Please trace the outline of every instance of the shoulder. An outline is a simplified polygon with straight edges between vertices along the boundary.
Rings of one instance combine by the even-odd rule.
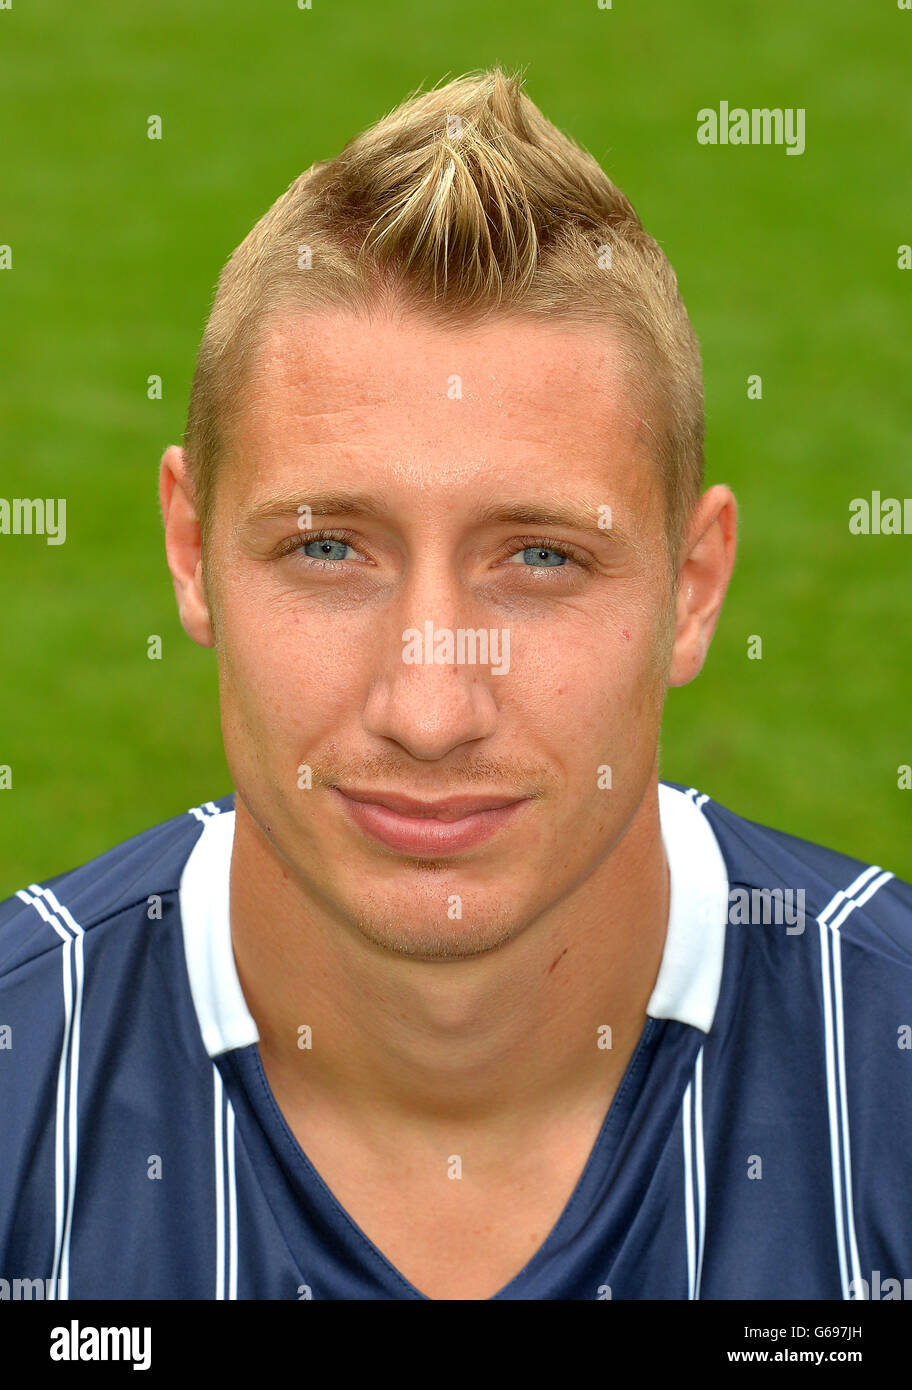
[[[742,816],[704,793],[677,783],[665,783],[689,797],[709,822],[725,862],[733,904],[739,894],[772,894],[789,895],[788,902],[802,913],[802,921],[840,932],[842,938],[912,969],[912,885],[889,869]]]
[[[234,793],[213,800],[138,833],[82,865],[39,882],[30,883],[0,903],[0,984],[29,966],[36,970],[39,960],[69,941],[96,933],[106,925],[136,916],[147,922],[152,906],[179,892],[181,876],[188,857],[208,820],[234,808]]]

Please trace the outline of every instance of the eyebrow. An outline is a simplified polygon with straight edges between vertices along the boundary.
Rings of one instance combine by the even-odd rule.
[[[482,525],[521,525],[533,527],[557,527],[594,532],[602,539],[609,539],[635,550],[640,550],[641,541],[625,528],[617,525],[612,515],[612,526],[605,528],[599,526],[599,503],[569,501],[565,503],[544,502],[490,503],[475,514],[475,523]],[[379,518],[389,515],[389,504],[375,494],[343,490],[305,493],[297,492],[269,498],[253,507],[235,526],[236,533],[262,522],[302,515],[306,506],[314,516],[355,516]]]

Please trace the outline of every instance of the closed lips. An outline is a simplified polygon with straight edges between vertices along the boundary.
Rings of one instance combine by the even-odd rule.
[[[515,795],[455,796],[432,802],[421,801],[398,793],[352,790],[336,787],[337,791],[351,800],[366,804],[382,806],[402,816],[420,819],[434,819],[446,822],[460,819],[480,812],[501,809],[524,798]]]

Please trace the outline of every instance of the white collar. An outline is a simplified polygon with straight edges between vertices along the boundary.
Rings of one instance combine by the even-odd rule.
[[[716,1011],[722,976],[729,898],[729,882],[726,864],[710,823],[688,794],[660,782],[658,792],[662,836],[669,867],[670,885],[669,919],[660,970],[645,1012],[652,1017],[678,1020],[708,1034]]]
[[[728,908],[729,883],[725,863],[710,824],[688,795],[660,782],[658,792],[661,831],[670,873],[669,919],[660,970],[645,1012],[652,1017],[678,1020],[707,1033],[712,1025],[720,989]],[[210,1057],[259,1042],[259,1034],[244,997],[237,974],[230,933],[229,906],[229,874],[235,822],[234,810],[209,816],[186,863],[180,881],[179,898],[187,970],[204,1046]]]
[[[192,996],[205,1048],[210,1057],[258,1042],[259,1036],[255,1022],[249,1012],[238,978],[230,933],[229,900],[230,863],[234,837],[235,811],[209,815],[186,863],[180,879],[179,899],[186,961]]]

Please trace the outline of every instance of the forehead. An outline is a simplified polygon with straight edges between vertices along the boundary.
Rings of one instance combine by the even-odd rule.
[[[309,473],[341,465],[360,482],[383,486],[406,484],[452,496],[452,487],[472,482],[501,489],[539,481],[571,486],[574,476],[588,485],[611,476],[619,492],[642,501],[657,487],[652,448],[654,422],[642,410],[640,383],[623,341],[609,330],[506,315],[476,326],[439,324],[411,311],[363,315],[343,308],[314,313],[288,309],[268,320],[251,355],[230,433],[224,484],[253,502],[265,488],[310,481]]]

